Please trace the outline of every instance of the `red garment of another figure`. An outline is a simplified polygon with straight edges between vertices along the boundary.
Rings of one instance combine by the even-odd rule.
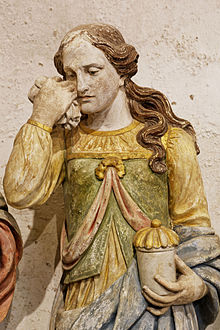
[[[8,224],[1,220],[0,225],[0,323],[6,317],[12,301],[15,288],[16,280],[16,270],[18,262],[21,258],[22,252],[22,247],[20,239],[16,240],[16,235],[14,236],[12,228]]]

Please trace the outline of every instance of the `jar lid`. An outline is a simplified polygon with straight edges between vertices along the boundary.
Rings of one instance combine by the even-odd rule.
[[[151,223],[151,227],[146,227],[141,229],[135,234],[134,238],[133,243],[136,248],[144,248],[148,249],[157,248],[164,248],[168,247],[177,246],[179,243],[179,237],[176,232],[166,227],[161,225],[161,221],[157,219],[153,219]]]

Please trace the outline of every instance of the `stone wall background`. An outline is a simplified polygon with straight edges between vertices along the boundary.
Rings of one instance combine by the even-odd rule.
[[[139,84],[159,89],[167,95],[176,114],[191,121],[196,130],[201,151],[199,158],[204,180],[213,226],[220,235],[220,176],[219,172],[220,156],[220,117],[219,113],[220,103],[219,91],[220,81],[220,0],[214,0],[106,0],[30,0],[0,0],[0,15],[1,19],[0,36],[0,57],[1,73],[0,78],[1,100],[0,112],[1,116],[0,135],[0,190],[2,191],[2,178],[15,136],[20,126],[26,122],[31,113],[31,105],[27,98],[28,91],[37,76],[43,75],[54,76],[56,72],[53,66],[53,56],[63,35],[73,27],[83,23],[102,22],[114,25],[121,31],[127,41],[134,45],[140,53],[139,72],[133,80]],[[12,330],[16,329],[47,330],[52,303],[61,273],[58,262],[59,256],[58,238],[63,219],[62,191],[58,189],[45,205],[35,210],[10,210],[17,220],[22,232],[25,247],[24,255],[19,267],[18,280],[11,312],[5,321],[0,325],[0,329]],[[211,329],[219,329],[220,323],[217,322]]]

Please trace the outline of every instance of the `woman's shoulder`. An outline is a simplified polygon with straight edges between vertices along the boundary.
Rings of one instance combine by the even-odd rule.
[[[182,128],[169,126],[167,131],[163,137],[162,136],[162,141],[164,145],[167,150],[178,149],[186,149],[193,148],[195,152],[195,138],[187,132]]]
[[[166,153],[166,158],[168,163],[181,163],[186,162],[188,163],[197,162],[197,155],[195,143],[195,138],[183,129],[178,127],[169,127],[168,130],[165,135],[167,136],[163,138],[166,139],[165,145]]]

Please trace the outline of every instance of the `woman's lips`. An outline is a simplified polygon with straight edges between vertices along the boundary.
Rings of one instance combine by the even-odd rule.
[[[83,103],[90,102],[91,99],[95,97],[93,96],[82,96],[81,98],[81,96],[77,98],[78,102]]]

